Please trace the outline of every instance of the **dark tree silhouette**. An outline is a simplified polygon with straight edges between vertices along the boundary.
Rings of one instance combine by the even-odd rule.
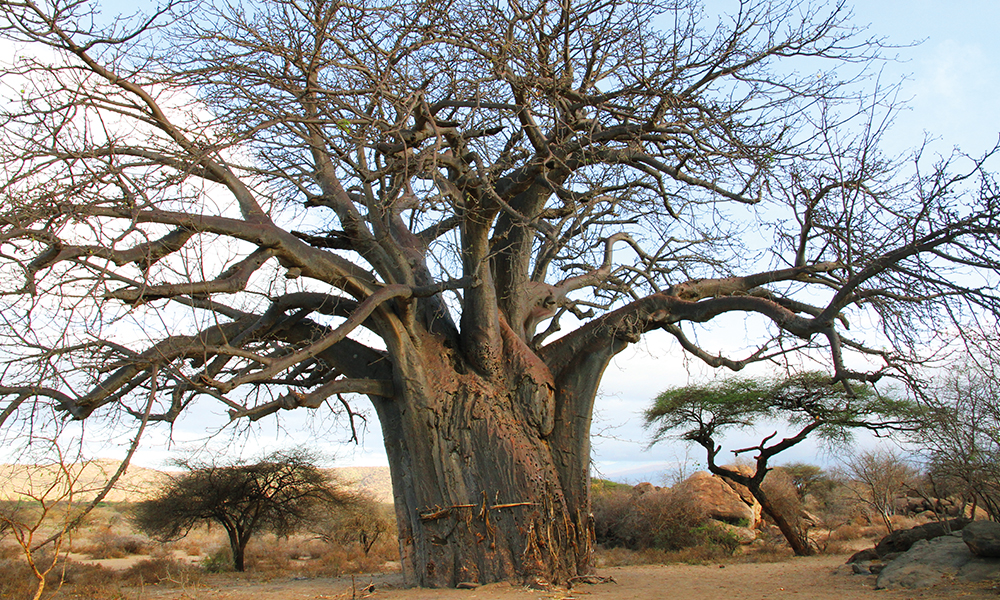
[[[654,427],[653,445],[676,430],[680,439],[699,444],[706,450],[708,467],[711,473],[746,487],[781,531],[796,555],[803,556],[815,553],[805,529],[801,527],[797,515],[786,514],[772,501],[763,485],[772,458],[806,439],[811,433],[839,443],[849,441],[852,430],[861,428],[879,433],[912,431],[921,425],[921,412],[916,404],[880,395],[868,386],[856,386],[850,394],[841,386],[830,383],[829,376],[819,373],[805,373],[792,377],[776,379],[756,378],[730,378],[709,383],[668,389],[660,394],[644,415],[647,427]],[[716,464],[721,449],[720,438],[725,431],[750,427],[771,420],[784,420],[797,431],[776,442],[777,432],[765,437],[759,445],[733,451],[736,455],[756,451],[754,472],[745,473],[736,468]]]
[[[881,155],[877,143],[892,119],[895,89],[865,78],[877,72],[882,44],[853,25],[841,1],[744,0],[716,20],[697,1],[285,0],[251,3],[169,3],[149,18],[93,17],[83,0],[3,1],[0,31],[24,50],[3,73],[15,96],[1,106],[0,244],[3,430],[28,433],[43,409],[80,419],[135,417],[145,424],[173,423],[195,403],[214,403],[242,423],[294,408],[331,409],[353,421],[366,395],[379,419],[391,469],[404,575],[412,583],[440,586],[518,578],[563,581],[593,572],[589,490],[590,427],[597,388],[610,359],[650,330],[665,329],[690,356],[729,369],[809,353],[844,388],[883,377],[909,378],[910,367],[971,317],[996,312],[1000,204],[984,161],[959,155],[932,165]],[[761,334],[743,352],[699,346],[698,329],[725,314],[744,315]]]
[[[242,572],[245,568],[245,549],[251,537],[266,530],[285,536],[306,525],[318,509],[346,504],[354,497],[339,488],[315,463],[314,457],[302,450],[276,452],[253,464],[214,465],[181,462],[186,472],[171,479],[154,498],[138,503],[134,509],[133,522],[144,532],[162,541],[176,540],[184,536],[194,525],[206,521],[216,522],[227,532],[235,569]]]

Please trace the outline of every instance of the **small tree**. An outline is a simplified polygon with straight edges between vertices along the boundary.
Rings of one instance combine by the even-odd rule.
[[[56,458],[55,463],[31,465],[25,472],[27,481],[8,488],[15,492],[19,499],[0,505],[0,535],[13,538],[35,581],[31,600],[39,600],[45,591],[48,577],[59,564],[60,554],[73,528],[79,521],[74,503],[79,493],[79,481],[82,470],[78,465],[73,465],[53,438],[47,441],[44,456]],[[0,488],[7,487],[13,481],[0,481]],[[39,540],[44,534],[49,536],[43,543]],[[47,552],[42,552],[42,547],[50,544]]]
[[[249,539],[258,532],[271,531],[280,535],[287,535],[305,524],[315,509],[322,504],[339,505],[348,501],[350,495],[339,489],[333,481],[315,465],[315,456],[303,450],[273,452],[258,463],[225,465],[197,464],[187,461],[180,463],[188,472],[170,480],[155,498],[139,503],[135,510],[134,521],[141,530],[162,541],[176,540],[184,536],[196,524],[203,521],[218,522],[228,534],[235,570],[245,571],[244,552]]]
[[[950,370],[949,375],[939,380],[939,385],[930,389],[926,400],[930,408],[926,426],[915,432],[912,439],[925,455],[928,475],[936,484],[946,486],[973,505],[973,516],[977,507],[984,509],[991,520],[1000,521],[1000,399],[1000,380],[992,370],[996,360],[978,356],[978,360],[969,360],[967,364]]]
[[[910,403],[889,398],[866,386],[846,389],[818,373],[806,373],[780,380],[763,378],[755,379],[731,378],[700,385],[672,388],[660,394],[645,415],[646,427],[656,426],[651,445],[660,441],[670,432],[681,430],[680,439],[697,443],[706,449],[709,472],[746,487],[781,531],[797,556],[814,554],[805,529],[799,526],[798,519],[781,510],[762,486],[771,458],[801,442],[813,431],[833,442],[845,442],[851,438],[851,430],[859,428],[880,431],[912,429],[915,417],[915,407]],[[722,448],[716,438],[726,430],[752,427],[758,423],[777,419],[799,429],[795,434],[769,445],[778,432],[765,437],[759,445],[734,451],[736,455],[757,451],[755,470],[750,474],[718,465],[715,460]]]
[[[331,544],[347,544],[356,543],[366,556],[383,535],[395,528],[391,516],[386,512],[390,508],[381,504],[368,492],[355,492],[336,510],[322,510],[309,526],[308,531],[324,542]]]
[[[895,513],[894,500],[912,487],[918,475],[915,469],[907,463],[897,451],[887,448],[877,448],[851,454],[844,462],[845,473],[853,485],[849,486],[861,502],[879,515],[890,534],[894,530],[890,517]]]
[[[787,464],[782,467],[788,475],[799,496],[803,501],[810,495],[827,495],[836,484],[826,471],[819,466],[800,462]]]

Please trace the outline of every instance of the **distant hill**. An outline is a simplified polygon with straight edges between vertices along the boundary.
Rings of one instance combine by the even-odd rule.
[[[58,465],[36,465],[2,464],[0,468],[0,500],[15,500],[40,495],[56,483],[56,487],[46,494],[48,498],[56,498],[65,492],[66,477],[61,473]],[[66,466],[66,471],[73,480],[74,502],[86,502],[92,500],[103,488],[119,467],[118,461],[100,459]],[[109,502],[138,501],[152,494],[160,483],[169,475],[165,472],[131,465],[104,500]]]
[[[0,464],[0,500],[15,500],[40,494],[58,480],[64,486],[64,477],[60,476],[58,465],[32,465]],[[163,471],[131,465],[104,500],[110,502],[137,502],[155,493],[157,487],[176,471]],[[345,467],[327,469],[337,480],[345,484],[368,492],[379,502],[392,503],[391,481],[388,467]],[[67,470],[76,483],[74,487],[74,502],[87,502],[94,498],[118,469],[119,462],[110,460],[95,460],[68,466]],[[58,486],[47,494],[49,498],[57,497],[66,489]]]
[[[335,478],[343,483],[370,493],[377,501],[388,504],[393,504],[393,499],[391,477],[388,467],[342,467],[329,469]]]

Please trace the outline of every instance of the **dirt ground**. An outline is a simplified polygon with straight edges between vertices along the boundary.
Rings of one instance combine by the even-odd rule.
[[[402,588],[400,575],[384,575],[313,579],[284,579],[267,582],[234,582],[230,579],[220,588],[208,578],[187,588],[160,589],[146,588],[144,596],[161,600],[199,598],[238,600],[337,600],[357,599],[386,600],[568,600],[576,599],[657,600],[664,598],[683,600],[753,600],[810,599],[823,600],[1000,599],[1000,583],[960,584],[945,580],[939,585],[923,590],[874,590],[875,577],[853,575],[843,556],[819,556],[772,563],[728,563],[724,565],[699,566],[675,564],[605,568],[598,575],[613,578],[614,582],[594,585],[581,584],[572,589],[538,590],[506,584],[494,584],[471,590],[435,590]],[[371,583],[373,590],[366,589]]]

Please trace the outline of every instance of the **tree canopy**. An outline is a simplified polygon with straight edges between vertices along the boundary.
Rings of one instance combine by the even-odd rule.
[[[143,531],[163,541],[180,539],[194,526],[205,521],[217,522],[228,534],[235,570],[245,570],[244,552],[249,540],[256,534],[269,531],[281,535],[288,535],[305,525],[319,510],[349,503],[352,497],[315,465],[315,457],[305,450],[275,452],[254,463],[217,464],[199,464],[182,461],[185,472],[169,480],[154,498],[138,503],[134,511],[134,522]]]
[[[940,158],[884,156],[878,146],[896,107],[895,90],[875,77],[885,44],[856,26],[844,1],[743,0],[715,19],[699,1],[283,0],[255,3],[167,2],[153,14],[118,18],[99,15],[86,0],[3,1],[0,33],[23,50],[3,71],[16,93],[0,109],[0,244],[3,431],[30,434],[41,414],[171,424],[195,402],[219,407],[240,423],[289,409],[326,407],[354,422],[358,395],[367,396],[378,416],[392,469],[405,575],[427,586],[534,576],[556,581],[589,571],[589,429],[600,376],[614,355],[652,329],[665,329],[688,354],[712,366],[737,370],[753,362],[815,360],[846,390],[887,376],[913,381],[912,368],[957,331],[990,326],[997,309],[999,201],[988,165],[994,151]],[[698,327],[726,314],[744,315],[763,332],[744,353],[732,355],[699,344]]]

